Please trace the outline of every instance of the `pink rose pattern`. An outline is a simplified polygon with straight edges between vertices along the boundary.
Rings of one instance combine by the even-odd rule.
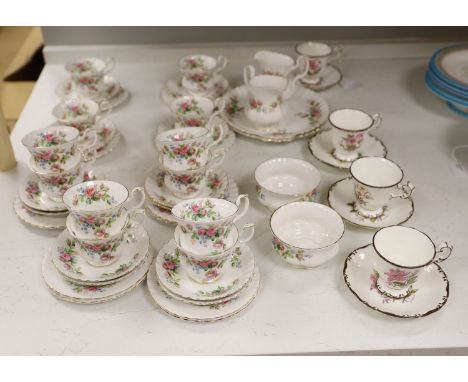
[[[198,202],[194,202],[184,205],[184,210],[182,214],[182,219],[188,219],[194,221],[214,221],[220,218],[220,214],[216,211],[215,206],[210,200],[205,200]]]
[[[280,105],[280,101],[279,98],[268,106],[263,105],[263,103],[259,100],[253,98],[249,100],[249,106],[250,110],[255,110],[255,112],[260,113],[269,113],[274,111]]]
[[[232,96],[226,105],[225,108],[226,113],[230,116],[232,116],[235,114],[244,110],[244,108],[239,105],[239,100],[237,97],[233,96]]]
[[[78,219],[75,216],[75,222],[79,227],[81,231],[87,234],[91,233],[92,234],[99,238],[105,238],[109,237],[109,233],[108,229],[111,228],[117,219],[118,215],[114,213],[108,215],[102,215],[98,216],[94,215],[81,215],[77,214]]]
[[[197,168],[202,166],[202,164],[197,158],[201,157],[205,151],[203,144],[195,141],[189,144],[187,143],[183,143],[176,145],[164,145],[161,150],[162,154],[167,155],[170,159],[175,160],[178,164],[182,165],[186,165],[192,169]]]
[[[72,204],[76,206],[81,203],[82,204],[87,204],[89,205],[93,203],[102,201],[109,205],[113,205],[117,203],[113,195],[109,195],[110,188],[102,183],[97,186],[93,185],[89,185],[80,187],[77,192],[74,196]]]
[[[306,119],[308,120],[310,125],[315,125],[317,121],[318,121],[322,114],[320,107],[320,105],[317,101],[313,100],[309,100],[308,102],[309,106],[309,110],[306,112],[297,112],[299,113],[295,114],[301,118]]]
[[[120,237],[118,240],[114,240],[110,242],[106,243],[101,243],[85,244],[84,242],[80,242],[81,248],[87,252],[87,255],[94,259],[98,259],[100,262],[104,263],[111,262],[116,257],[116,253],[119,247],[121,242]]]
[[[349,151],[353,151],[359,148],[361,143],[364,138],[364,134],[363,133],[359,133],[353,134],[348,133],[346,137],[343,137],[340,143],[340,145],[344,150]]]
[[[371,284],[370,285],[370,291],[375,290],[382,298],[382,303],[387,304],[391,302],[394,303],[396,302],[407,303],[414,301],[417,290],[418,289],[414,289],[410,286],[408,293],[404,298],[397,299],[382,293],[377,287],[377,281],[380,276],[378,271],[374,270],[370,277]],[[403,277],[400,275],[396,275],[397,279],[401,279]],[[391,274],[394,272],[390,272]],[[393,280],[393,275],[392,278]]]
[[[29,199],[37,202],[40,198],[41,192],[37,182],[29,181],[28,181],[26,186],[25,191]]]

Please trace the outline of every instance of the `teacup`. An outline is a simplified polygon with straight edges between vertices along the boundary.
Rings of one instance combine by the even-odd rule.
[[[305,42],[297,45],[296,50],[297,54],[306,57],[308,61],[308,77],[302,79],[303,82],[314,84],[319,84],[322,80],[321,76],[330,58],[339,54],[338,49],[321,42]]]
[[[377,280],[376,284],[379,291],[390,297],[397,298],[404,298],[408,297],[415,292],[413,285],[417,281],[419,274],[434,263],[439,263],[447,259],[451,254],[453,246],[445,242],[440,245],[438,251],[432,240],[424,233],[414,228],[402,226],[389,226],[381,229],[374,234],[373,243],[374,248],[377,254],[375,263],[374,263]]]
[[[225,156],[225,152],[218,152],[216,156],[212,157],[210,153],[209,156],[208,163],[203,166],[191,170],[179,171],[175,171],[165,167],[164,185],[176,196],[185,199],[195,197],[205,189],[207,177],[223,162]]]
[[[316,199],[318,186],[320,182],[320,172],[310,163],[302,160],[290,158],[275,158],[262,163],[255,169],[256,191],[258,200],[270,210],[274,210],[284,204],[299,200],[313,201]]]
[[[90,92],[94,92],[99,85],[104,75],[110,72],[113,68],[115,64],[115,58],[110,58],[103,60],[93,57],[88,58],[80,58],[76,60],[68,62],[65,66],[65,68],[70,74],[72,81],[72,85],[77,92],[87,94]]]
[[[342,161],[350,162],[359,157],[359,149],[366,135],[372,130],[380,125],[383,120],[379,114],[370,115],[363,111],[355,109],[338,109],[329,114],[329,121],[333,129],[333,144],[334,148],[332,154],[337,160]]]
[[[380,216],[385,212],[387,202],[393,198],[399,198],[406,199],[410,197],[415,187],[409,181],[405,184],[401,183],[404,176],[403,170],[395,163],[389,159],[378,157],[364,157],[354,161],[350,167],[350,172],[354,180],[354,192],[356,201],[355,206],[359,214],[363,216],[372,218]]]
[[[235,222],[245,215],[249,207],[249,200],[247,194],[239,195],[235,203],[223,199],[213,198],[198,198],[180,202],[173,207],[171,211],[172,215],[179,225],[183,234],[188,236],[197,235],[200,230],[214,232],[225,232]]]
[[[62,101],[53,108],[52,113],[60,124],[77,128],[81,132],[94,125],[97,115],[99,112],[99,105],[93,100],[85,98],[70,98]]]
[[[198,258],[190,256],[185,253],[178,248],[175,250],[178,252],[188,276],[196,282],[203,284],[211,283],[221,278],[229,266],[231,255],[230,251],[227,251],[216,256],[209,256]]]
[[[225,227],[221,227],[217,230],[213,229],[201,229],[195,232],[184,232],[184,228],[177,226],[174,232],[174,238],[177,245],[183,252],[192,257],[197,258],[209,256],[216,256],[228,251],[232,252],[239,243],[246,243],[254,236],[254,224],[247,223],[239,230],[235,224]]]
[[[271,75],[280,76],[287,78],[289,77],[291,73],[299,67],[299,63],[295,63],[293,59],[289,56],[281,53],[270,51],[263,50],[255,52],[254,59],[262,71],[263,74]]]
[[[216,99],[215,102],[206,97],[200,96],[184,96],[176,98],[171,104],[170,108],[176,120],[175,125],[176,128],[187,127],[204,127],[211,128],[211,126],[214,122],[217,116],[218,116],[224,111],[224,100],[220,98]]]
[[[159,160],[165,168],[177,171],[181,171],[199,168],[204,166],[209,162],[210,156],[211,148],[222,140],[223,136],[223,131],[222,126],[217,125],[209,129],[201,127],[187,127],[168,130],[157,135],[156,140],[156,145],[159,151]],[[212,139],[216,134],[217,140]]]
[[[339,242],[345,232],[345,227],[342,218],[331,208],[321,204],[312,202],[301,201],[286,204],[275,210],[270,219],[270,227],[273,234],[273,247],[275,251],[286,262],[297,267],[311,268],[319,266],[331,259],[337,254],[339,247]]]
[[[129,220],[129,215],[133,216],[134,211],[141,208],[145,200],[145,195],[143,187],[136,187],[130,193],[126,187],[119,183],[112,181],[99,180],[80,183],[70,188],[63,196],[63,202],[69,210],[73,220],[73,226],[82,228],[82,224],[89,225],[90,234],[90,238],[96,239],[100,239],[105,236],[105,232],[101,232],[102,227],[109,226],[111,232],[109,234],[113,233],[112,229],[113,223],[117,224],[117,228],[121,226],[123,221]],[[94,222],[99,222],[98,226],[93,227]],[[76,228],[74,232],[79,232]]]
[[[225,56],[218,56],[217,59],[211,56],[205,55],[191,55],[181,58],[178,64],[179,68],[183,75],[182,80],[182,86],[193,93],[202,93],[209,89],[214,85],[213,80],[214,76],[222,70],[224,69],[227,64],[227,60]]]

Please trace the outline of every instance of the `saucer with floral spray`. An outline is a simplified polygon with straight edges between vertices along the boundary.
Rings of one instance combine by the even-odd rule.
[[[343,76],[340,70],[335,66],[331,65],[327,65],[322,72],[320,81],[316,82],[311,82],[310,78],[306,77],[298,82],[305,88],[314,91],[321,91],[326,90],[332,87],[337,84],[342,80]]]

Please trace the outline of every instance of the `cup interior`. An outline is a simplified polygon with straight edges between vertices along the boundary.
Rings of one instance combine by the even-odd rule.
[[[207,222],[211,222],[228,218],[234,215],[238,209],[237,205],[224,199],[212,198],[196,198],[188,201],[181,202],[175,205],[172,209],[172,214],[179,219],[186,221]]]
[[[171,107],[172,111],[177,115],[183,116],[186,114],[192,115],[195,114],[200,115],[209,116],[213,113],[214,109],[214,105],[212,101],[208,98],[201,96],[184,96],[176,99],[172,102]]]
[[[256,60],[268,62],[270,64],[272,64],[282,66],[290,66],[294,65],[294,61],[290,56],[283,54],[271,51],[262,50],[255,53],[254,58]]]
[[[84,98],[80,99],[68,99],[59,103],[53,108],[52,113],[58,120],[68,121],[71,120],[84,120],[96,115],[99,111],[99,105],[95,102],[93,100]]]
[[[361,131],[365,130],[369,128],[373,125],[373,121],[372,117],[368,114],[362,111],[354,109],[341,109],[332,112],[329,117],[329,120],[331,124],[339,129],[349,131]]]
[[[311,57],[319,57],[326,56],[330,54],[332,50],[330,46],[326,44],[319,42],[305,42],[298,45],[297,44],[296,50],[298,54],[305,55]]]
[[[129,193],[126,187],[119,183],[111,181],[89,181],[80,183],[68,189],[63,196],[63,202],[70,210],[87,211],[102,211],[119,206],[127,200]]]
[[[214,69],[217,65],[217,61],[214,57],[206,55],[191,55],[182,58],[179,62],[179,66],[182,71],[188,71],[201,70],[210,71]]]
[[[288,80],[283,77],[271,75],[258,75],[253,77],[250,81],[250,85],[254,87],[281,91],[285,90],[288,84]]]
[[[375,157],[366,157],[355,160],[352,164],[350,168],[351,175],[359,182],[367,186],[381,188],[391,187],[397,185],[403,179],[403,172],[397,164],[385,158]]]
[[[414,228],[402,226],[392,226],[381,229],[374,235],[373,244],[375,249],[380,256],[392,264],[403,267],[418,267],[426,265],[431,262],[435,255],[435,246],[431,239],[425,234]]]
[[[63,126],[58,125],[35,130],[25,135],[22,140],[23,145],[28,148],[44,148],[57,147],[69,143],[76,139],[79,135],[79,131],[73,127]]]
[[[342,237],[345,227],[342,219],[334,210],[322,204],[311,202],[293,202],[280,207],[273,213],[270,221],[270,225],[273,233],[279,240],[288,245],[303,249],[319,249],[327,247],[335,243]]]
[[[302,160],[290,158],[274,158],[260,164],[255,171],[255,178],[257,183],[262,187],[271,192],[283,195],[301,195],[310,192],[317,187],[320,181],[320,172],[311,164]]]
[[[175,143],[183,141],[187,141],[200,138],[205,136],[210,132],[206,128],[198,127],[185,127],[181,128],[173,129],[160,133],[157,137],[157,141],[164,143]]]

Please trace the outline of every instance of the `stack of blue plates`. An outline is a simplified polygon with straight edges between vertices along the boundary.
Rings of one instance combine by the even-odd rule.
[[[443,48],[437,51],[432,57],[430,61],[429,68],[425,75],[425,80],[428,87],[435,95],[447,102],[451,109],[464,117],[468,117],[468,44],[461,44]]]

